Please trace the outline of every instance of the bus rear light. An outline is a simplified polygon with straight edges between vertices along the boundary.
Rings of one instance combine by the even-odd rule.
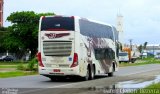
[[[42,62],[41,52],[39,52],[37,53],[37,57],[39,65],[39,66],[44,67],[44,66]]]
[[[74,19],[74,16],[71,16],[72,19]]]
[[[78,54],[76,53],[75,52],[73,58],[73,62],[71,66],[72,67],[76,67],[78,64]]]
[[[46,18],[44,17],[46,16],[42,16],[42,19]]]

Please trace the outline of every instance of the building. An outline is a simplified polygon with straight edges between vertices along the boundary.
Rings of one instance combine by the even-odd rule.
[[[0,0],[0,27],[3,27],[3,7],[4,1],[2,0]]]
[[[146,47],[146,52],[151,54],[156,55],[158,53],[160,53],[160,45],[158,44],[148,44]]]

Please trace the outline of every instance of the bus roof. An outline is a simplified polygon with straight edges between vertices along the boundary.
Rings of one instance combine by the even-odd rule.
[[[52,16],[43,16],[40,18],[47,17],[72,17],[85,20],[96,23],[106,25],[112,27],[114,26],[112,25],[110,25],[110,24],[99,21],[94,20],[90,19],[77,16],[72,16],[60,15],[54,15]]]

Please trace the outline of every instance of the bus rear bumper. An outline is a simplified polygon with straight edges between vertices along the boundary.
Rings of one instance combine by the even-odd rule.
[[[62,68],[64,69],[56,68],[48,68],[40,67],[39,69],[39,73],[40,75],[49,76],[62,76],[75,75],[79,76],[79,73],[78,68],[74,67],[76,68]]]

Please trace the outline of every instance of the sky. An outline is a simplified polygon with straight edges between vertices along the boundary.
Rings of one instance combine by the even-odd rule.
[[[18,11],[33,11],[37,13],[41,13],[52,12],[58,15],[78,16],[95,20],[110,24],[116,26],[116,22],[117,14],[121,14],[123,17],[123,24],[124,38],[124,42],[128,44],[130,39],[132,39],[133,44],[144,44],[144,42],[148,42],[148,44],[160,44],[160,0],[4,0],[4,26],[6,27],[12,24],[6,21],[6,18],[12,13]]]

